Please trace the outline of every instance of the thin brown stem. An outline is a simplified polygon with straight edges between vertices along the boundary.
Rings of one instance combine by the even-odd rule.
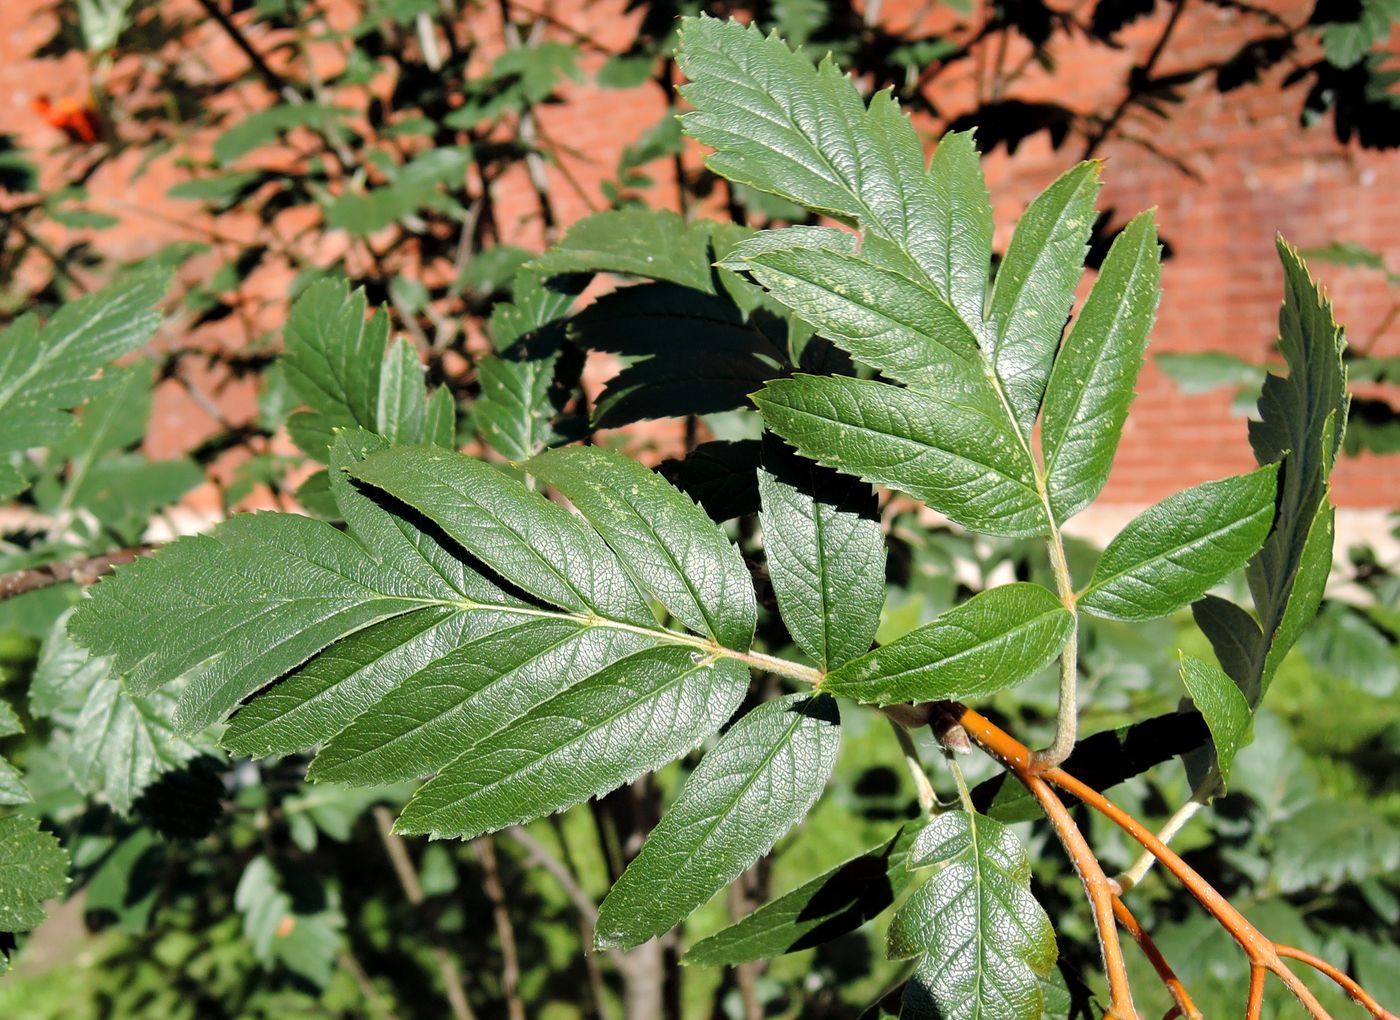
[[[1396,1015],[1385,1009],[1353,979],[1337,968],[1321,958],[1295,947],[1283,944],[1276,944],[1275,948],[1280,956],[1297,960],[1313,968],[1336,983],[1357,1003],[1379,1020],[1396,1020]]]
[[[519,991],[520,980],[519,957],[513,926],[506,903],[504,888],[501,879],[493,841],[490,836],[482,836],[473,842],[472,846],[483,872],[482,887],[492,908],[493,918],[502,955],[502,987],[510,1020],[525,1020],[524,1004]]]
[[[246,36],[222,9],[217,0],[198,0],[201,6],[210,17],[224,32],[249,61],[253,68],[269,90],[279,94],[289,87],[285,79],[271,68],[264,58],[251,43]]]
[[[1330,1015],[1303,982],[1284,964],[1275,944],[1257,929],[1212,886],[1145,826],[1098,792],[1057,767],[1036,773],[1043,780],[1073,795],[1120,827],[1156,857],[1230,934],[1245,953],[1252,966],[1262,967],[1279,977],[1313,1018],[1331,1020]],[[1019,776],[1030,765],[1031,753],[1025,746],[975,711],[964,708],[961,722],[970,737]]]
[[[1119,896],[1113,896],[1113,911],[1118,921],[1136,942],[1153,967],[1173,998],[1175,1005],[1172,1015],[1180,1016],[1190,1020],[1203,1020],[1202,1014],[1195,1005],[1186,989],[1156,945]]]
[[[598,958],[593,946],[594,931],[598,910],[593,900],[583,889],[569,866],[551,853],[546,847],[521,827],[515,826],[503,831],[505,835],[513,840],[525,850],[527,863],[538,865],[551,874],[558,882],[579,915],[579,928],[584,948],[583,956],[595,1013],[600,1017],[605,1015],[607,1001],[602,973],[598,965]]]
[[[1088,139],[1082,159],[1089,160],[1110,136],[1138,98],[1146,85],[1150,85],[1152,72],[1165,51],[1168,43],[1178,24],[1187,4],[1187,0],[1176,0],[1161,34],[1142,64],[1137,67],[1121,101]]]
[[[381,1020],[398,1020],[397,1015],[389,1005],[385,1003],[383,997],[375,987],[357,958],[348,950],[344,950],[338,958],[339,965],[350,974],[360,991],[371,1014]]]
[[[503,831],[505,835],[517,843],[526,851],[528,863],[536,864],[548,871],[558,882],[579,914],[590,926],[596,922],[598,911],[593,899],[584,891],[571,871],[565,864],[553,855],[537,840],[521,827],[515,826]]]
[[[1263,997],[1267,972],[1264,966],[1257,965],[1251,965],[1249,989],[1245,1013],[1246,1020],[1260,1020],[1263,1003]]]
[[[154,545],[147,544],[88,557],[62,561],[21,570],[0,576],[0,601],[58,584],[71,582],[84,586],[92,585],[100,578],[111,573],[116,566],[126,564],[155,549]]]
[[[393,815],[387,808],[381,805],[375,807],[372,812],[387,855],[407,901],[416,911],[421,908],[426,898],[415,868],[402,838],[393,832]],[[433,946],[433,955],[455,1020],[477,1020],[465,994],[462,976],[454,958],[443,943],[435,925],[429,923],[427,934]]]
[[[1046,782],[1031,772],[1028,757],[1026,765],[1013,771],[1035,797],[1050,820],[1079,877],[1091,904],[1109,986],[1110,999],[1106,1020],[1135,1020],[1139,1016],[1133,1003],[1125,962],[1115,923],[1113,903],[1114,893],[1098,860],[1066,808]]]

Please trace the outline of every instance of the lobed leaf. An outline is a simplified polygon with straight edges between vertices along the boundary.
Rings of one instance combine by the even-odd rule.
[[[522,462],[562,438],[554,423],[562,401],[556,387],[556,373],[561,361],[565,333],[564,318],[575,298],[573,288],[555,289],[542,285],[534,274],[520,274],[514,287],[513,301],[493,306],[488,328],[498,353],[482,359],[477,366],[480,393],[472,406],[473,422],[490,447],[510,461]]]
[[[38,819],[16,814],[0,816],[0,931],[23,932],[37,927],[45,918],[43,902],[63,893],[68,883],[68,856],[53,835],[39,829]]]
[[[278,362],[291,390],[309,409],[292,415],[287,424],[293,439],[307,455],[326,463],[337,428],[361,428],[400,443],[442,442],[441,405],[430,402],[422,364],[414,347],[405,340],[390,341],[388,314],[381,308],[366,320],[367,300],[362,288],[351,292],[343,281],[326,278],[309,286],[293,304],[284,332],[286,352]],[[434,413],[433,431],[429,430],[429,407]]]
[[[18,768],[5,757],[0,756],[0,805],[17,805],[31,802],[33,797],[25,783]],[[5,701],[0,701],[0,738],[14,736],[24,732],[24,728],[13,708]]]
[[[51,444],[62,439],[75,424],[68,411],[100,393],[105,386],[94,377],[121,356],[137,350],[153,336],[161,318],[155,307],[169,289],[169,272],[144,270],[98,292],[64,304],[43,327],[33,315],[20,316],[0,336],[0,499],[11,499],[28,485],[21,475],[7,462],[11,455],[35,446]]]
[[[58,728],[57,750],[77,789],[87,795],[100,794],[119,814],[129,814],[136,799],[163,773],[173,770],[213,746],[212,741],[185,739],[177,733],[174,718],[180,687],[178,681],[143,696],[133,695],[108,659],[89,657],[72,642],[65,629],[71,610],[59,617],[45,642],[30,690],[30,706],[36,714],[51,718]]]

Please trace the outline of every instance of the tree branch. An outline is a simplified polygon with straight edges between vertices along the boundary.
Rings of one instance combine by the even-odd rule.
[[[127,564],[158,547],[152,544],[143,545],[92,556],[62,561],[24,569],[0,576],[0,601],[59,584],[72,582],[84,586],[92,585],[100,578],[111,573],[116,566]]]
[[[1156,945],[1118,895],[1113,896],[1113,910],[1117,919],[1133,938],[1156,971],[1176,1003],[1176,1014],[1190,1020],[1203,1020],[1203,1016],[1195,1005],[1185,988]]]
[[[1331,1020],[1330,1015],[1307,986],[1284,964],[1279,946],[1260,932],[1207,881],[1145,826],[1097,791],[1060,769],[1046,769],[1036,774],[1040,779],[1069,793],[1106,817],[1138,842],[1175,876],[1241,947],[1254,970],[1264,970],[1277,976],[1315,1020]],[[1030,762],[1030,750],[975,711],[964,708],[961,722],[971,738],[1018,775]],[[1395,1020],[1390,1013],[1373,1013],[1380,1020]]]
[[[407,901],[416,909],[421,907],[426,897],[402,838],[393,832],[393,816],[388,809],[381,805],[373,808],[372,813],[377,825],[381,839]],[[465,995],[462,976],[452,955],[442,943],[436,926],[430,923],[427,928],[438,970],[455,1020],[478,1020]]]
[[[502,954],[502,986],[510,1020],[525,1020],[524,1006],[519,994],[520,974],[518,953],[513,927],[506,904],[493,842],[490,836],[483,836],[472,842],[473,849],[483,870],[482,887],[492,907],[493,917]]]

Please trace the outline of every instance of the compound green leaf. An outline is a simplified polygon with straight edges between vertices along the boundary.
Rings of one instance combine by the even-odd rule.
[[[608,792],[690,751],[729,719],[749,687],[747,670],[733,659],[713,659],[692,648],[670,646],[647,649],[627,657],[526,713],[508,726],[467,749],[414,796],[395,825],[400,833],[469,837],[523,823]]]
[[[101,392],[104,385],[95,379],[98,372],[119,357],[138,349],[153,336],[161,317],[155,307],[168,290],[170,276],[166,271],[143,271],[91,295],[64,304],[42,328],[32,314],[20,317],[0,335],[0,465],[12,454],[59,440],[73,427],[73,418],[66,412]],[[7,465],[0,472],[0,499],[10,499],[26,486],[20,475]]]
[[[706,755],[600,907],[594,942],[601,948],[629,948],[665,933],[740,875],[804,817],[820,795],[835,764],[839,745],[839,715],[833,698],[798,693],[766,702],[735,723]]]
[[[963,526],[986,534],[1017,537],[1045,534],[1050,526],[1036,486],[1030,455],[1006,418],[979,393],[966,393],[951,385],[939,392],[904,389],[877,382],[849,378],[801,375],[772,382],[753,397],[768,427],[806,455],[830,467],[909,493]]]
[[[922,826],[910,822],[887,842],[845,862],[769,902],[735,924],[696,944],[684,955],[685,963],[731,966],[815,947],[853,931],[891,906],[916,877],[908,866],[909,851]]]
[[[378,405],[375,420],[379,432],[392,442],[410,443],[423,441],[428,397],[424,366],[412,344],[405,340],[400,340],[390,347],[379,381]]]
[[[388,314],[381,308],[367,319],[367,301],[363,288],[350,292],[344,281],[324,278],[308,287],[293,304],[284,332],[286,352],[278,362],[294,395],[311,410],[292,415],[287,424],[292,437],[307,455],[325,463],[337,428],[362,428],[401,443],[426,442],[428,396],[422,366],[415,349],[406,340],[390,341]]]
[[[65,629],[71,610],[58,619],[45,643],[30,691],[31,705],[37,713],[51,718],[61,736],[57,749],[76,787],[87,795],[101,795],[117,812],[127,815],[136,799],[155,779],[214,746],[211,741],[180,737],[173,722],[180,686],[178,681],[145,695],[134,696],[106,658],[89,658],[72,642]]]
[[[1030,862],[1024,847],[1008,828],[988,817],[955,810],[935,817],[920,833],[910,854],[910,867],[937,869],[896,913],[888,934],[888,948],[891,958],[921,957],[906,990],[902,1015],[960,1020],[964,1018],[995,1017],[999,1020],[1039,1020],[1044,1010],[1044,994],[1040,979],[1048,976],[1057,959],[1054,930],[1030,889]]]
[[[393,447],[380,435],[348,429],[337,436],[327,488],[348,531],[292,514],[237,516],[203,538],[176,541],[148,560],[104,580],[74,617],[71,632],[161,695],[186,671],[176,722],[187,730],[219,718],[266,684],[281,681],[240,708],[224,741],[239,753],[274,754],[319,747],[314,776],[358,784],[382,784],[435,772],[403,824],[459,834],[510,824],[602,793],[684,753],[727,721],[748,687],[738,650],[718,649],[705,638],[661,628],[606,543],[584,520],[492,467],[431,448]],[[552,608],[507,593],[476,570],[484,563],[543,603],[552,594],[578,605]],[[720,533],[687,499],[688,512],[671,520]],[[369,475],[413,505],[408,513],[380,489],[351,480]],[[734,560],[704,537],[697,548]],[[549,556],[562,573],[544,572]]]
[[[987,696],[1026,681],[1055,658],[1073,628],[1073,617],[1054,594],[1037,584],[1016,583],[989,589],[940,615],[932,622],[831,672],[822,683],[823,690],[864,703],[881,705]]]
[[[372,454],[350,469],[351,476],[385,492],[427,516],[457,542],[509,582],[550,603],[575,613],[596,614],[644,626],[653,626],[656,620],[615,556],[595,533],[562,507],[529,490],[490,464],[438,448],[415,447]]]
[[[38,819],[16,814],[0,816],[0,931],[23,932],[36,928],[45,916],[43,902],[63,893],[68,883],[68,857],[52,834],[39,830]]]
[[[564,495],[607,542],[638,583],[690,629],[709,636],[729,648],[746,651],[753,640],[757,611],[752,579],[739,551],[696,503],[656,473],[631,458],[595,447],[574,446],[550,451],[529,461],[525,470]]]
[[[1079,603],[1086,612],[1111,619],[1145,620],[1167,615],[1191,602],[1248,561],[1260,548],[1273,522],[1278,465],[1269,465],[1249,473],[1210,482],[1178,493],[1136,516],[1106,548]]]
[[[1028,207],[1015,231],[997,275],[990,300],[990,318],[994,326],[990,353],[998,376],[1004,386],[1011,409],[1023,434],[1029,435],[1039,409],[1063,329],[1072,307],[1095,217],[1094,203],[1099,187],[1100,163],[1084,162],[1066,172]]]
[[[757,472],[761,502],[760,518],[770,579],[784,621],[795,642],[825,670],[833,669],[868,650],[876,634],[885,598],[885,543],[874,496],[868,485],[796,457],[779,443],[769,442],[763,452],[763,467]]]
[[[701,442],[683,458],[667,459],[657,469],[682,491],[692,497],[718,523],[758,512],[760,508],[757,473],[761,463],[763,443],[758,440]]]
[[[477,367],[481,395],[472,408],[474,423],[492,449],[513,462],[522,462],[558,438],[551,421],[556,410],[551,399],[558,356],[557,351],[545,357],[512,359],[492,355],[482,359]]]
[[[343,281],[326,279],[309,286],[293,304],[284,332],[286,352],[281,360],[285,377],[299,398],[327,421],[327,427],[358,426],[375,432],[378,419],[383,364],[389,341],[388,316],[381,307],[366,321],[367,301],[362,288],[351,293]]]
[[[490,447],[510,461],[521,463],[560,438],[554,424],[563,398],[555,383],[565,336],[564,318],[576,295],[568,288],[557,290],[545,286],[535,274],[520,274],[515,284],[511,303],[498,303],[492,310],[488,328],[498,353],[478,362],[479,394],[472,408],[474,424]]]
[[[1134,391],[1160,293],[1160,250],[1151,212],[1140,214],[1116,237],[1093,288],[1054,361],[1044,401],[1041,441],[1049,499],[1057,520],[1063,522],[1093,501],[1106,483]]]
[[[1194,703],[1209,726],[1215,747],[1215,756],[1222,787],[1228,783],[1231,766],[1237,753],[1248,743],[1252,720],[1252,709],[1233,679],[1216,666],[1183,654],[1181,658],[1181,677]]]

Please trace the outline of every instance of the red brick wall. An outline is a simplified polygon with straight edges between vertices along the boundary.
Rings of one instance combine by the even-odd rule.
[[[1123,141],[1108,142],[1098,154],[1106,160],[1101,207],[1115,207],[1117,225],[1141,208],[1157,206],[1159,224],[1174,253],[1164,268],[1165,291],[1152,351],[1228,350],[1249,357],[1264,356],[1273,340],[1281,283],[1272,240],[1277,231],[1304,248],[1344,239],[1379,250],[1400,267],[1400,157],[1337,145],[1327,124],[1303,130],[1297,122],[1302,90],[1279,88],[1286,66],[1266,74],[1264,83],[1221,95],[1207,78],[1186,87],[1184,100],[1164,122],[1136,113],[1126,124],[1172,160]],[[1144,504],[1188,485],[1250,466],[1243,422],[1229,413],[1226,393],[1186,398],[1150,363],[1104,500],[1121,504]],[[550,170],[557,209],[566,223],[604,205],[598,184],[612,175],[622,148],[663,116],[663,97],[655,85],[628,92],[604,91],[585,83],[564,89],[564,103],[541,110],[542,131],[585,156],[566,160],[565,172]],[[37,0],[9,0],[0,9],[0,127],[43,149],[58,139],[28,108],[36,92],[79,93],[86,87],[81,61],[35,62],[26,57],[51,28]],[[1035,71],[1017,81],[1008,94],[1026,100],[1052,100],[1085,112],[1113,106],[1128,68],[1141,60],[1161,32],[1164,3],[1155,16],[1125,30],[1120,51],[1071,39],[1058,44],[1054,76]],[[92,181],[93,206],[123,217],[123,226],[98,235],[99,243],[128,256],[188,235],[188,231],[150,215],[188,218],[190,208],[162,197],[179,172],[165,159],[139,180],[133,179],[134,158],[115,161]],[[1011,156],[1000,150],[986,159],[988,180],[999,218],[998,245],[1004,245],[1020,208],[1080,154],[1084,140],[1072,137],[1056,152],[1038,135]],[[1158,71],[1197,66],[1233,54],[1245,33],[1237,16],[1201,2],[1189,5]],[[1379,274],[1317,267],[1354,339],[1370,338],[1393,300]],[[1337,472],[1337,496],[1345,505],[1382,507],[1400,505],[1400,475],[1396,459],[1364,458],[1344,463]],[[626,45],[635,22],[622,0],[583,3],[561,0],[553,14],[610,47]],[[177,448],[214,429],[213,419],[181,390],[168,386],[159,400],[156,449]],[[534,199],[522,171],[504,182],[497,196],[499,220],[525,243],[541,243]],[[970,61],[963,79],[939,80],[937,104],[951,119],[973,107]],[[241,59],[211,25],[199,35],[199,58],[227,67]],[[250,391],[236,386],[216,394],[224,413],[236,420],[250,412]],[[1265,5],[1296,25],[1312,7],[1311,0],[1273,0]],[[902,0],[884,5],[891,24],[902,24],[924,5]],[[1375,354],[1400,354],[1400,329],[1376,339]],[[480,38],[498,38],[501,30],[493,13],[473,25]],[[676,193],[663,166],[655,200],[673,203]],[[603,59],[593,54],[583,63],[590,76]],[[276,297],[276,281],[261,284],[269,297]],[[237,232],[239,224],[221,222],[220,229]],[[943,125],[926,123],[931,139]]]

